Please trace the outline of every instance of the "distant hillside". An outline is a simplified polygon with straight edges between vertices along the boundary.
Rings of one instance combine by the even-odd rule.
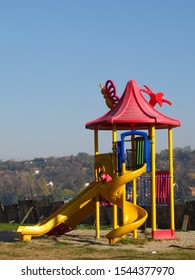
[[[55,157],[43,158],[38,158],[28,161],[0,161],[0,201],[5,205],[17,203],[18,200],[31,199],[41,199],[44,197],[48,198],[52,201],[70,199],[78,193],[84,188],[86,184],[94,180],[94,156],[81,152],[74,156]],[[193,152],[189,146],[184,148],[174,148],[174,168],[175,196],[176,200],[180,200],[192,199],[192,190],[189,188],[195,186],[195,149]],[[160,153],[156,154],[157,164],[157,170],[168,170],[168,150],[162,150]]]
[[[77,156],[66,156],[57,158],[53,157],[45,158],[36,158],[30,161],[10,161],[0,162],[0,201],[4,204],[11,204],[15,203],[19,200],[28,199],[42,199],[43,197],[47,197],[53,201],[67,199],[75,195],[88,183],[94,180],[93,172],[94,162],[94,157],[89,155],[86,153],[78,153]]]

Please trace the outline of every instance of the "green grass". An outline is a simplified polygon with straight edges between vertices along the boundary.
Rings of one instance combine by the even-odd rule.
[[[77,229],[90,229],[94,230],[97,228],[95,226],[89,225],[79,224],[81,225],[77,225],[76,228]],[[101,230],[110,230],[114,227],[112,225],[101,225]]]
[[[132,239],[134,238],[129,239],[131,238],[121,238],[119,242],[123,244],[127,244],[138,245],[140,246],[143,245],[147,243],[147,239],[140,238]]]
[[[12,230],[16,230],[16,228],[21,224],[11,223],[0,223],[0,231]]]
[[[0,223],[0,231],[11,230],[16,230],[18,226],[22,225],[18,223]],[[85,225],[84,225],[80,224],[82,225],[78,225],[77,224],[76,229],[90,229],[94,230],[96,229],[95,226]],[[101,229],[104,230],[108,229],[108,230],[112,229],[112,225],[101,225]],[[36,224],[23,224],[23,226],[27,226],[30,225],[32,226]]]

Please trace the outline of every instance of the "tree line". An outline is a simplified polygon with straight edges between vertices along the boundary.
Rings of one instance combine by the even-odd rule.
[[[27,161],[16,161],[12,160],[6,161],[0,161],[0,202],[4,205],[17,204],[18,200],[23,200],[27,199],[40,200],[44,198],[50,199],[52,201],[65,200],[69,200],[80,192],[86,185],[94,180],[94,156],[81,152],[74,156],[73,155],[60,157],[37,158]],[[193,199],[190,188],[188,187],[195,186],[195,150],[193,150],[188,146],[183,148],[175,148],[173,152],[174,156],[174,169],[175,195],[176,199],[181,201]],[[157,170],[168,170],[168,150],[162,150],[161,152],[156,154]]]

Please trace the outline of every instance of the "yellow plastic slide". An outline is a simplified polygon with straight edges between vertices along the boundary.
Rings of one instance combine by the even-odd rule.
[[[123,186],[128,182],[134,179],[139,176],[147,170],[145,165],[139,169],[132,172],[130,170],[123,175],[103,185],[99,182],[93,182],[71,201],[63,206],[40,223],[34,226],[19,226],[16,231],[20,234],[20,240],[24,241],[31,240],[31,236],[39,236],[47,233],[58,226],[62,223],[69,228],[73,228],[79,223],[95,211],[95,198],[98,194],[102,194],[106,198],[122,209],[124,205],[125,217],[124,225],[118,228],[111,231],[107,236],[109,240],[120,237],[129,232],[130,232],[139,227],[143,224],[147,217],[147,212],[142,208],[126,201],[123,206]]]
[[[106,237],[111,241],[113,239],[121,237],[134,230],[140,227],[146,220],[148,216],[148,214],[144,209],[139,206],[126,201],[123,202],[123,197],[125,184],[140,176],[141,175],[146,172],[146,165],[143,166],[143,167],[134,171],[128,171],[123,175],[105,184],[105,188],[103,188],[102,193],[106,198],[114,204],[116,204],[119,208],[123,209],[125,218],[123,222],[124,225],[112,230],[112,231],[108,233]]]
[[[31,236],[39,236],[47,233],[62,223],[63,223],[68,227],[73,227],[83,220],[83,219],[91,214],[95,211],[95,197],[100,193],[101,187],[101,182],[93,182],[72,200],[53,213],[47,218],[40,223],[34,226],[19,226],[16,231],[20,233],[20,240],[22,241],[31,240]]]

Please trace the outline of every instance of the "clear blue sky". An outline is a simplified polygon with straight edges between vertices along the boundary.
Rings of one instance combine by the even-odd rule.
[[[181,121],[182,126],[173,130],[174,142],[174,147],[181,147],[190,146],[195,150],[195,128],[194,124],[195,116],[195,38],[194,34],[195,20],[195,2],[177,0],[173,1],[143,0],[138,1],[124,0],[119,1],[65,0],[28,0],[1,0],[0,5],[0,151],[0,160],[6,160],[10,159],[21,160],[32,159],[36,157],[75,155],[79,152],[86,152],[93,155],[93,131],[85,129],[85,123],[103,115],[108,111],[98,85],[111,78],[117,86],[117,94],[121,96],[128,80],[136,80],[141,89],[145,83],[155,92],[161,91],[165,94],[164,98],[172,100],[173,106],[154,107],[164,114]],[[101,149],[111,148],[110,132],[103,132],[107,135],[101,135],[103,142],[105,136],[105,147]],[[163,134],[159,139],[159,149],[167,148]]]

